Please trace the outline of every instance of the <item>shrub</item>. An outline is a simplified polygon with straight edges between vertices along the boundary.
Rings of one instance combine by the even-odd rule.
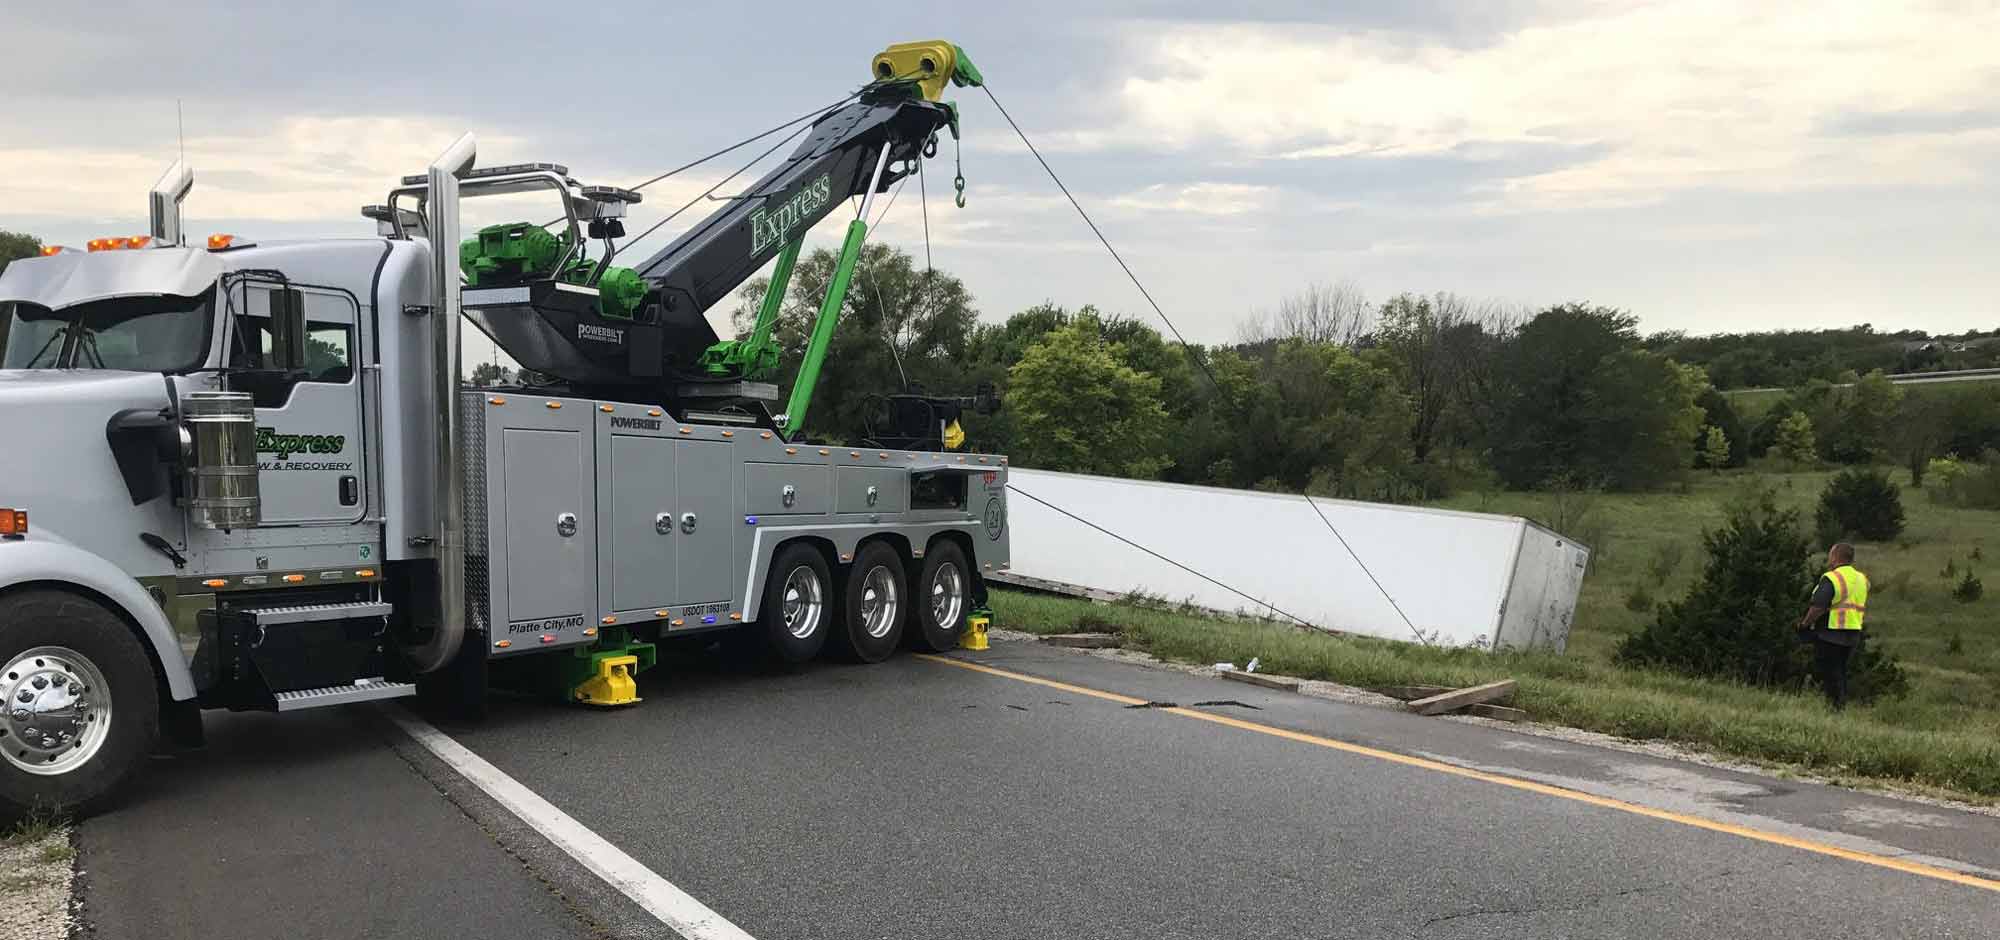
[[[1660,605],[1652,623],[1620,644],[1615,657],[1621,665],[1657,668],[1772,687],[1802,689],[1811,673],[1810,651],[1796,639],[1793,624],[1818,575],[1808,558],[1814,553],[1801,534],[1798,511],[1778,508],[1774,492],[1763,490],[1731,507],[1723,526],[1702,534],[1708,558],[1702,576],[1681,599]],[[1895,657],[1865,647],[1850,665],[1850,696],[1856,701],[1904,694],[1910,685]]]
[[[1951,595],[1954,599],[1962,603],[1974,603],[1983,596],[1983,583],[1968,567],[1960,581],[1952,588]]]
[[[1954,631],[1947,644],[1945,651],[1946,655],[1951,656],[1959,656],[1964,654],[1964,644],[1961,632]]]
[[[1652,610],[1655,605],[1654,599],[1651,593],[1643,584],[1634,588],[1627,596],[1625,600],[1625,605],[1628,610],[1644,613]]]
[[[1935,460],[1931,462],[1926,490],[1933,502],[1970,508],[1987,509],[2000,509],[2000,453],[1989,450],[1978,463],[1954,460]]]
[[[1823,543],[1837,542],[1851,535],[1870,541],[1890,541],[1902,533],[1905,518],[1898,487],[1880,470],[1850,469],[1839,474],[1831,480],[1822,495],[1815,518],[1817,535]]]

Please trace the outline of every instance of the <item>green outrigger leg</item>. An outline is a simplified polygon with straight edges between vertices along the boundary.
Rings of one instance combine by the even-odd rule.
[[[820,369],[828,349],[845,295],[857,264],[867,230],[866,222],[858,217],[850,222],[834,275],[818,315],[786,408],[786,430],[795,435],[802,431]]]

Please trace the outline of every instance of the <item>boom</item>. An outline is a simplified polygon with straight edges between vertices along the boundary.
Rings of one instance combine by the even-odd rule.
[[[983,79],[962,50],[944,41],[893,45],[874,59],[874,80],[843,105],[812,122],[807,139],[776,168],[655,254],[629,269],[645,287],[644,299],[627,309],[585,295],[634,280],[608,262],[615,253],[614,231],[592,221],[592,237],[605,237],[605,257],[590,265],[565,241],[521,226],[487,229],[462,252],[469,271],[481,264],[482,288],[510,270],[515,256],[537,247],[551,261],[528,265],[519,279],[531,291],[467,291],[466,312],[525,368],[562,378],[580,389],[650,386],[664,400],[700,396],[703,385],[736,387],[741,380],[762,380],[775,372],[778,356],[771,332],[804,234],[851,196],[871,197],[916,171],[920,160],[935,154],[939,130],[958,135],[958,115],[953,104],[939,100],[946,84],[979,85]],[[867,228],[863,217],[850,224],[830,293],[824,300],[788,411],[791,427],[799,427]],[[703,314],[775,257],[780,258],[752,335],[742,340],[720,341]],[[619,191],[627,203],[638,195]]]

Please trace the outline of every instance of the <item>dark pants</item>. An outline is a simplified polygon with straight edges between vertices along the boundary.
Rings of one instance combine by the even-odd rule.
[[[1844,708],[1847,696],[1847,675],[1849,662],[1855,647],[1823,641],[1814,641],[1814,672],[1832,707],[1837,710]]]

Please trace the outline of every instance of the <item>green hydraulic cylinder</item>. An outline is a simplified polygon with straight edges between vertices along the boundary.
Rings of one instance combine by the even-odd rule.
[[[812,335],[793,386],[786,411],[788,432],[795,434],[802,431],[820,369],[828,349],[845,295],[857,264],[867,229],[865,220],[858,216],[850,224],[829,289],[818,314]]]
[[[802,238],[790,242],[782,249],[760,307],[757,321],[749,343],[752,349],[760,350],[771,346],[771,335],[792,275],[794,267],[802,246]]]

